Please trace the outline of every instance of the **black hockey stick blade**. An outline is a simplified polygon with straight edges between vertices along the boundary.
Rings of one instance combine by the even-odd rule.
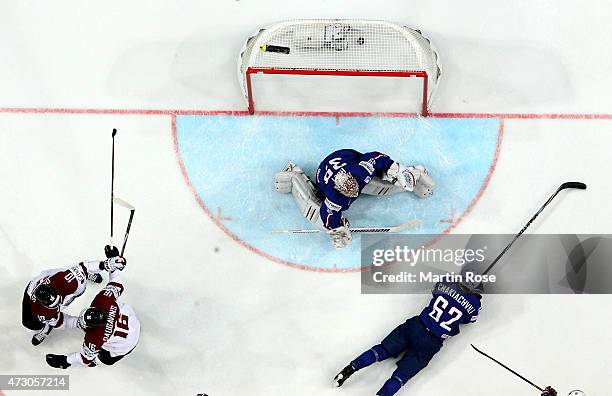
[[[477,348],[472,344],[470,344],[474,350],[475,350],[482,355],[488,358],[504,368],[523,380],[540,391],[542,392],[544,388],[542,388],[526,378],[510,368],[494,358],[482,351]]]
[[[125,234],[124,235],[124,239],[122,247],[120,254],[123,257],[127,243],[132,223],[134,217],[135,209],[131,209],[129,218]]]
[[[587,189],[587,187],[585,183],[579,182],[564,182],[559,188],[559,190],[570,188],[583,190]]]
[[[586,184],[579,182],[566,182],[561,184],[558,188],[540,208],[524,226],[514,237],[506,247],[502,251],[484,271],[483,274],[488,274],[497,263],[502,257],[511,247],[514,243],[526,230],[536,219],[540,214],[553,200],[559,193],[561,191],[565,189],[577,189],[586,190]]]

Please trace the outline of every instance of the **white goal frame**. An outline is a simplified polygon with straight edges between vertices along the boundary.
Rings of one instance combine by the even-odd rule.
[[[297,75],[342,76],[395,77],[419,78],[423,79],[420,110],[422,116],[428,115],[440,78],[439,56],[429,39],[418,30],[398,24],[384,21],[341,19],[315,19],[311,20],[293,20],[279,23],[260,29],[246,40],[238,58],[238,75],[250,115],[255,113],[255,103],[253,90],[252,75]],[[294,37],[307,29],[310,34],[319,36],[306,45],[296,46]],[[340,41],[334,41],[326,37],[324,43],[320,37],[328,35],[328,26],[340,31]],[[272,46],[282,46],[288,53],[278,53],[265,50]],[[370,45],[369,52],[359,48],[365,42],[379,45]],[[371,35],[366,39],[360,37],[355,41],[355,35]],[[398,46],[387,46],[393,39]],[[372,64],[368,64],[369,60],[363,57],[373,58]],[[350,33],[354,42],[351,48]]]

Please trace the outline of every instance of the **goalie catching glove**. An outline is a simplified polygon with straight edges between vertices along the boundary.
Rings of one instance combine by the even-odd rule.
[[[421,165],[407,167],[396,162],[393,163],[384,175],[382,179],[392,183],[402,188],[407,191],[412,192],[420,198],[426,198],[432,195],[435,183],[425,168]]]

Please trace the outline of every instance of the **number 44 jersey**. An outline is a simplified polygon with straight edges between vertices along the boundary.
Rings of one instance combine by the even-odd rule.
[[[460,331],[459,326],[462,324],[468,324],[476,321],[481,307],[481,295],[465,291],[456,283],[447,283],[439,282],[433,287],[432,294],[432,298],[428,306],[421,312],[420,317],[423,323],[430,332],[437,337],[444,339],[457,335]]]

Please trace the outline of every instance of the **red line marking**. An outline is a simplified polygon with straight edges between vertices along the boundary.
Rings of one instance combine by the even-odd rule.
[[[222,211],[220,207],[218,207],[217,210],[216,218],[220,221],[230,221],[233,219],[230,217],[223,216]]]
[[[447,223],[451,224],[454,223],[455,219],[455,210],[456,209],[452,208],[451,209],[450,217],[447,219],[441,219],[440,222],[443,223]]]
[[[30,108],[10,107],[8,108],[0,108],[0,113],[67,114],[149,115],[213,115],[250,116],[247,110],[222,110],[156,109],[130,109],[76,108]],[[510,119],[595,119],[612,120],[612,114],[581,114],[545,113],[541,114],[533,113],[430,113],[428,117],[433,118],[487,118]],[[394,117],[403,118],[418,117],[419,113],[385,112],[330,112],[288,111],[259,111],[254,115],[269,116],[310,116],[333,117]]]
[[[489,118],[510,119],[597,119],[612,120],[612,114],[557,114],[551,113],[547,114],[545,113],[541,114],[533,113],[430,113],[429,117],[438,118]]]

